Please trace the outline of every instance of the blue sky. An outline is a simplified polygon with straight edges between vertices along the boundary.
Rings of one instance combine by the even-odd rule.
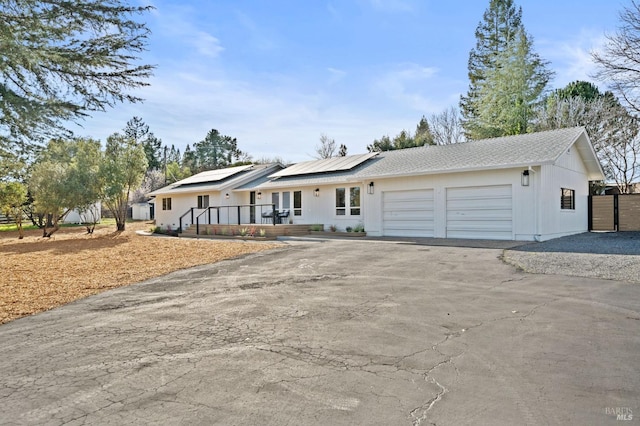
[[[420,118],[457,105],[460,95],[468,89],[467,62],[469,51],[475,44],[475,30],[490,0],[252,0],[184,1],[149,0],[157,9],[145,16],[152,33],[144,60],[157,66],[151,85],[136,93],[147,100],[142,104],[124,104],[86,119],[75,133],[103,140],[110,134],[121,130],[132,116],[140,116],[164,143],[181,149],[202,139],[211,128],[238,139],[238,147],[256,158],[277,156],[292,162],[311,160],[322,133],[347,146],[349,154],[366,153],[366,146],[384,135],[394,136],[404,129],[413,131]],[[534,40],[534,48],[555,73],[551,88],[561,87],[574,80],[594,80],[590,76],[594,69],[588,52],[602,47],[605,32],[612,33],[619,24],[618,14],[629,2],[618,0],[585,0],[580,2],[561,0],[515,0],[523,10],[523,24]]]

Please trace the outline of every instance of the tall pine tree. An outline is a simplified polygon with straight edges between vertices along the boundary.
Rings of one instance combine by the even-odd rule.
[[[469,88],[466,95],[461,97],[460,104],[462,116],[462,124],[468,138],[471,136],[468,127],[474,123],[478,114],[478,102],[481,87],[486,78],[487,71],[495,68],[498,55],[506,49],[508,43],[512,41],[522,26],[522,9],[514,5],[512,0],[490,0],[489,6],[483,15],[483,19],[478,25],[475,32],[476,40],[476,46],[470,51],[468,65]]]
[[[494,67],[486,71],[484,80],[479,89],[479,95],[476,105],[476,118],[472,121],[468,121],[466,129],[472,139],[478,139],[501,136],[521,134],[529,132],[534,118],[534,108],[543,101],[543,94],[553,73],[546,68],[547,63],[540,58],[533,50],[531,39],[521,27],[512,41],[508,43],[504,50],[497,55]]]

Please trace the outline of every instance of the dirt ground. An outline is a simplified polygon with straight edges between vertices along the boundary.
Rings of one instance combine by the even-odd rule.
[[[0,324],[25,316],[50,309],[75,300],[113,288],[127,285],[178,270],[277,247],[274,243],[217,240],[199,240],[139,235],[135,231],[150,231],[152,222],[135,222],[126,224],[126,230],[121,233],[115,231],[115,225],[99,226],[91,236],[83,227],[63,228],[50,239],[41,238],[41,230],[27,231],[23,240],[19,240],[16,232],[0,232]]]

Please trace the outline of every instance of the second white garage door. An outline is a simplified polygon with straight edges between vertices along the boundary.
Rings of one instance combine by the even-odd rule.
[[[434,197],[433,190],[423,190],[389,191],[383,193],[383,235],[388,236],[425,237],[433,237],[434,233]]]
[[[448,238],[502,239],[509,240],[513,238],[512,218],[513,214],[512,201],[512,189],[510,184],[495,186],[448,188],[446,196],[446,234]]]

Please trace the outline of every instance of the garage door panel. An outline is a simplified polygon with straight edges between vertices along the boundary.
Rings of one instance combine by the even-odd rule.
[[[507,209],[511,210],[512,206],[512,202],[511,198],[491,198],[483,197],[485,198],[463,199],[449,199],[447,202],[447,206],[448,210],[462,210],[466,211],[483,210],[503,210]]]
[[[447,188],[447,202],[446,215],[447,237],[454,238],[499,239],[513,239],[512,210],[512,189],[510,185],[495,186],[455,188]]]
[[[390,236],[410,236],[431,237],[434,235],[433,190],[410,190],[408,191],[389,191],[383,193],[383,235]]]

